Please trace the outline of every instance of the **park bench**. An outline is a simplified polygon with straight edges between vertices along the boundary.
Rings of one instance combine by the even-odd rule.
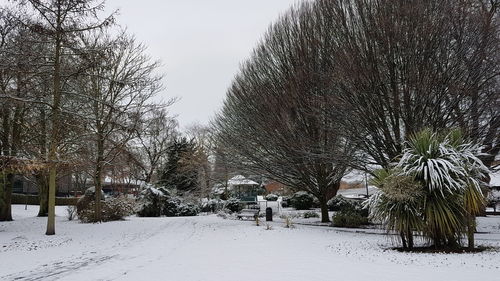
[[[258,217],[259,213],[259,209],[244,209],[239,213],[237,214],[237,218],[240,219],[247,218],[245,219],[252,218],[250,219],[255,219]]]

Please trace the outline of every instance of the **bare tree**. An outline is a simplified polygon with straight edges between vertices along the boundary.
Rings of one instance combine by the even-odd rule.
[[[15,39],[19,32],[14,16],[5,8],[0,11],[0,57],[1,61],[0,70],[0,95],[2,95],[0,113],[1,122],[0,133],[0,155],[11,157],[17,153],[17,149],[19,138],[19,114],[22,109],[19,105],[5,99],[6,96],[14,96],[18,97],[20,93],[20,85],[15,82],[20,82],[20,76],[15,67],[17,58],[13,56],[16,43]],[[12,221],[11,208],[11,203],[12,183],[14,174],[10,171],[2,170],[2,182],[0,182],[0,221]],[[2,163],[3,166],[8,163]]]
[[[159,108],[152,111],[142,117],[146,120],[143,120],[142,127],[138,132],[136,139],[136,150],[139,166],[141,168],[143,176],[145,182],[150,183],[158,180],[156,174],[159,167],[165,163],[165,159],[166,153],[172,141],[176,138],[178,134],[177,130],[178,124],[175,118],[169,116],[165,108]],[[170,100],[168,105],[172,104],[176,100]]]
[[[62,70],[64,66],[63,59],[66,56],[74,56],[74,42],[73,38],[78,34],[86,31],[101,28],[107,26],[113,21],[113,17],[109,17],[101,21],[98,18],[98,12],[103,9],[104,2],[92,0],[25,0],[19,1],[21,6],[27,7],[28,18],[23,24],[35,32],[47,35],[48,39],[52,46],[53,53],[49,60],[51,66],[52,82],[52,92],[50,104],[50,126],[48,160],[51,164],[49,171],[49,189],[47,235],[51,235],[55,234],[55,209],[56,177],[59,145],[62,131],[61,120],[62,102],[65,95],[65,84],[67,76],[63,74]]]
[[[215,181],[214,168],[214,147],[215,149],[213,133],[211,127],[207,125],[202,125],[198,123],[195,123],[187,127],[186,132],[187,136],[195,142],[195,151],[190,160],[194,166],[198,167],[199,172],[198,172],[200,191],[200,197],[208,197]]]
[[[136,43],[134,38],[122,33],[117,37],[113,38],[104,33],[95,32],[83,38],[86,49],[100,51],[84,54],[84,58],[87,62],[88,67],[81,77],[78,90],[88,101],[85,109],[90,119],[88,123],[89,137],[96,149],[92,161],[94,168],[93,175],[95,187],[95,199],[96,213],[95,221],[101,221],[101,196],[103,171],[117,156],[123,153],[128,143],[135,137],[141,121],[141,116],[158,107],[149,103],[150,99],[162,88],[161,81],[162,77],[154,74],[160,63],[152,61],[145,53],[144,45]]]
[[[411,135],[425,128],[441,130],[459,126],[471,139],[484,144],[484,152],[489,154],[487,163],[491,161],[500,148],[499,135],[499,56],[498,1],[446,0],[391,1],[379,0],[328,1],[316,1],[316,9],[322,14],[332,19],[325,28],[331,31],[330,40],[335,49],[334,56],[335,66],[332,70],[333,86],[337,90],[344,109],[342,121],[366,156],[365,163],[373,163],[386,167],[400,155],[403,142]]]
[[[239,156],[238,162],[247,169],[254,171],[298,190],[304,190],[313,194],[320,202],[323,222],[329,222],[327,203],[328,199],[336,194],[343,176],[350,162],[354,148],[338,126],[339,116],[335,91],[331,85],[331,74],[334,63],[332,59],[333,51],[328,40],[331,35],[324,25],[331,19],[315,10],[312,2],[305,2],[299,6],[293,8],[272,25],[262,41],[255,49],[251,58],[243,65],[228,92],[224,107],[214,124],[219,141],[229,153]]]

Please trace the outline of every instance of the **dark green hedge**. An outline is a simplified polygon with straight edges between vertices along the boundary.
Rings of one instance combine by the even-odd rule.
[[[12,194],[11,204],[22,204],[35,205],[39,205],[39,199],[37,195]],[[56,197],[56,205],[59,206],[72,205],[76,205],[78,198],[76,197]]]

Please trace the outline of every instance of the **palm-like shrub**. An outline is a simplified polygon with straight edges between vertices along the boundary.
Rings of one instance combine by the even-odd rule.
[[[399,233],[403,248],[413,248],[413,231],[423,230],[424,224],[422,218],[422,209],[424,202],[424,191],[421,184],[415,181],[414,177],[401,175],[399,170],[380,170],[376,172],[376,178],[374,182],[381,190],[369,199],[371,219],[377,220],[385,224],[388,230],[393,230]]]
[[[395,168],[391,170],[384,170],[378,173],[374,184],[380,187],[380,192],[370,199],[371,216],[385,223],[388,229],[399,231],[404,246],[412,247],[412,231],[420,231],[437,247],[448,246],[455,247],[459,245],[462,234],[468,231],[469,246],[473,248],[473,239],[475,216],[481,209],[484,203],[484,197],[480,187],[480,180],[488,170],[475,155],[478,150],[477,146],[464,142],[463,138],[459,132],[455,131],[443,136],[434,133],[429,130],[424,130],[411,138],[407,143],[401,159]]]

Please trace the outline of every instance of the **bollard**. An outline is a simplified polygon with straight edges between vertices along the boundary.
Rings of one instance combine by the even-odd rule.
[[[266,208],[266,221],[271,221],[273,220],[272,216],[273,218],[273,212],[271,207],[267,207],[269,208]]]

